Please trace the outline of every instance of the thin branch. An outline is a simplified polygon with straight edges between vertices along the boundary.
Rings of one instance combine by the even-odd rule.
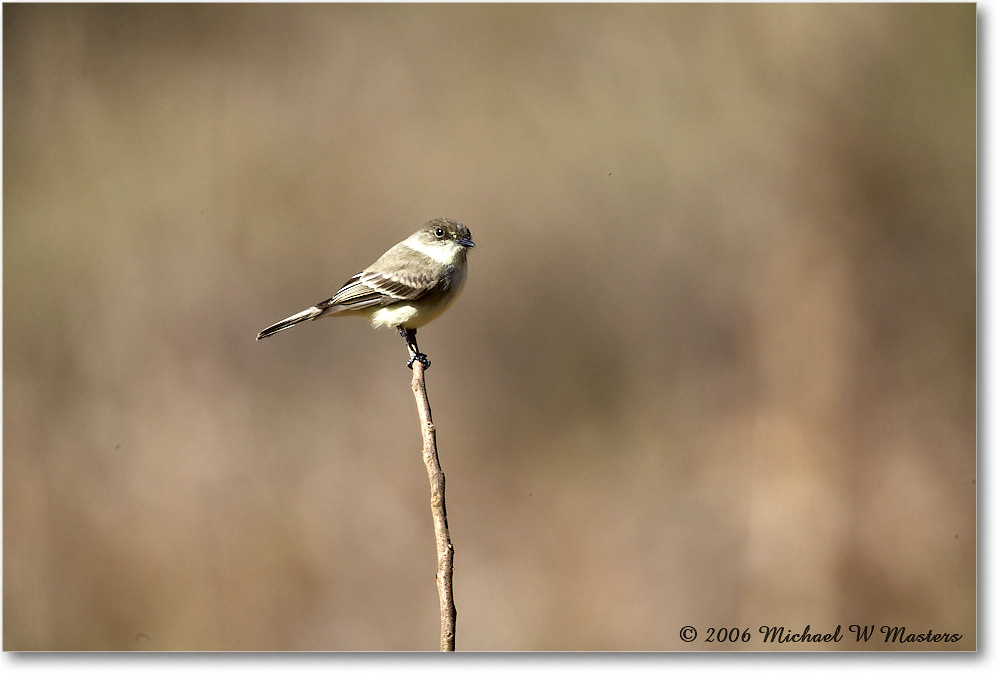
[[[436,578],[439,597],[441,624],[441,651],[454,651],[456,614],[452,586],[454,549],[451,542],[448,529],[445,499],[445,477],[439,462],[436,445],[436,434],[426,390],[424,378],[425,364],[417,359],[412,363],[413,373],[411,388],[414,394],[420,419],[423,441],[423,458],[427,471],[431,492],[431,509],[434,526],[438,565]]]

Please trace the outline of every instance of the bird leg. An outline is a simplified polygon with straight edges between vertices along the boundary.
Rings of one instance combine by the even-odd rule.
[[[430,361],[426,354],[419,352],[416,340],[416,329],[405,329],[401,326],[397,326],[397,330],[404,339],[411,356],[406,365],[412,370],[414,361],[419,361],[423,364],[425,369],[430,368]]]

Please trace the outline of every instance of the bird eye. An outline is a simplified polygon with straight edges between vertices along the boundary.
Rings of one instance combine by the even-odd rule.
[[[443,228],[439,227],[434,232],[436,237],[439,238],[443,238],[445,234],[445,230]]]

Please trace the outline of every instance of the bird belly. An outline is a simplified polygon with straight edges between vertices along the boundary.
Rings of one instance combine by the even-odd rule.
[[[410,324],[420,312],[419,308],[413,304],[403,303],[398,303],[385,307],[381,307],[372,312],[370,319],[371,323],[374,328],[396,327],[401,325],[407,328],[417,327]],[[422,322],[418,321],[419,325],[424,325],[426,320]]]
[[[371,324],[374,328],[393,327],[399,326],[416,329],[427,324],[436,318],[448,308],[458,297],[466,279],[466,272],[464,269],[453,275],[450,287],[443,291],[436,290],[425,294],[416,300],[408,301],[402,301],[382,307],[375,308],[370,315]]]

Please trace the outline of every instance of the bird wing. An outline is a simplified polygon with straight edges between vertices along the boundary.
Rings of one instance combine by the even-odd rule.
[[[435,283],[435,278],[429,274],[417,274],[398,272],[374,272],[366,270],[351,277],[334,296],[316,305],[320,309],[334,312],[338,310],[355,310],[377,305],[385,306],[399,301],[414,300],[422,296]]]

